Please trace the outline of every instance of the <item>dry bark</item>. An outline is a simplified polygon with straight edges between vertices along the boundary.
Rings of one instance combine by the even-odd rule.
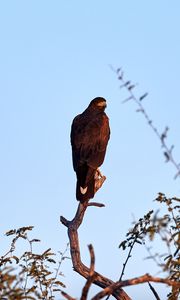
[[[84,265],[81,260],[79,241],[78,234],[78,229],[81,224],[82,223],[85,212],[88,206],[94,206],[98,207],[99,205],[100,207],[103,205],[96,203],[88,203],[88,201],[83,203],[79,203],[79,205],[75,216],[72,221],[68,221],[67,219],[62,216],[61,215],[60,221],[61,219],[62,224],[66,226],[68,230],[68,234],[70,243],[70,249],[73,267],[75,271],[88,280],[88,278],[92,275],[91,272],[90,268]],[[95,272],[93,274],[93,283],[100,287],[104,289],[105,288],[114,284],[114,282],[108,278],[107,278],[99,273]],[[131,300],[131,299],[125,292],[122,288],[115,288],[117,289],[112,292],[112,294],[116,299],[121,300]]]
[[[114,296],[117,300],[131,300],[131,299],[122,288],[126,286],[135,285],[147,282],[154,282],[163,283],[168,285],[173,286],[178,289],[180,288],[180,283],[175,281],[163,278],[157,278],[152,276],[148,274],[134,278],[126,280],[121,280],[114,282],[110,279],[95,271],[94,272],[95,260],[93,248],[90,244],[89,248],[91,259],[91,263],[90,268],[83,264],[81,260],[79,241],[78,234],[78,229],[81,224],[83,220],[84,215],[86,211],[87,207],[92,206],[99,207],[103,207],[104,205],[100,203],[86,201],[83,203],[79,203],[77,211],[72,221],[69,221],[61,215],[60,219],[63,225],[67,226],[70,245],[70,249],[73,267],[75,271],[79,273],[82,276],[87,279],[86,283],[82,291],[81,300],[86,300],[89,289],[92,283],[104,289],[91,299],[98,300],[106,296],[110,295]],[[101,174],[99,170],[95,176],[95,194],[105,181],[106,177]],[[75,299],[65,293],[64,294],[65,298],[71,300]],[[158,299],[158,295],[153,288],[153,295]]]

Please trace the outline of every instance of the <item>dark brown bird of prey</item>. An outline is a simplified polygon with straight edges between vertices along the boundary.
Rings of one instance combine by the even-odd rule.
[[[90,199],[94,197],[95,191],[95,177],[98,171],[98,169],[102,164],[104,160],[107,145],[110,135],[109,120],[107,116],[104,111],[106,107],[106,100],[101,97],[97,97],[91,101],[89,105],[84,112],[76,116],[73,121],[71,129],[71,139],[72,151],[73,167],[77,177],[76,196],[77,200],[83,202]]]

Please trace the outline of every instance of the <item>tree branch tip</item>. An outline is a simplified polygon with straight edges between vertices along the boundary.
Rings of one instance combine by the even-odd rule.
[[[90,253],[91,261],[91,265],[90,270],[92,266],[93,272],[94,274],[94,270],[95,256],[94,249],[92,244],[89,244],[88,247]]]
[[[90,251],[91,251],[95,250],[93,249],[93,245],[91,244],[89,244],[88,247]]]
[[[65,217],[61,216],[60,217],[60,222],[67,227],[68,227],[69,222]]]
[[[75,298],[73,298],[65,292],[63,291],[61,291],[61,293],[66,299],[71,300],[75,300]]]
[[[160,298],[158,294],[155,289],[149,281],[148,284],[150,288],[150,289],[152,292],[156,299],[156,300],[160,300]]]
[[[93,206],[98,207],[102,208],[100,207],[105,207],[105,204],[101,203],[94,202],[90,202],[89,204],[88,202],[88,206]]]

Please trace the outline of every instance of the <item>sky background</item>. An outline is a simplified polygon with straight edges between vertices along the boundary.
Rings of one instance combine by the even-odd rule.
[[[121,104],[127,95],[119,88],[120,84],[110,66],[123,68],[126,78],[138,84],[135,94],[150,93],[143,103],[148,113],[161,133],[167,124],[170,128],[168,135],[168,145],[175,144],[174,157],[180,163],[180,124],[179,120],[180,110],[179,88],[180,84],[180,37],[179,33],[180,23],[180,1],[123,1],[119,0],[107,1],[54,1],[39,0],[23,1],[12,0],[0,2],[0,182],[0,202],[1,206],[0,233],[1,255],[7,250],[9,239],[3,236],[8,229],[31,225],[35,226],[32,237],[41,238],[41,244],[35,247],[35,251],[43,251],[50,247],[56,252],[65,248],[68,241],[66,229],[59,221],[60,215],[72,220],[78,204],[75,198],[75,174],[72,167],[70,139],[70,131],[72,119],[84,110],[92,99],[97,96],[106,97],[108,106],[106,111],[110,119],[111,137],[108,147],[106,158],[101,170],[107,176],[107,180],[95,197],[96,201],[102,202],[107,206],[101,209],[90,207],[79,230],[82,260],[85,264],[89,264],[88,244],[93,243],[96,256],[96,270],[113,280],[118,280],[126,255],[117,248],[135,218],[136,220],[153,208],[160,208],[153,202],[158,192],[164,192],[168,196],[180,196],[180,179],[173,180],[176,171],[171,164],[166,164],[159,141],[146,123],[142,115],[136,112],[136,105],[132,102]],[[158,271],[153,262],[143,260],[148,255],[143,247],[137,246],[127,267],[124,278],[131,278],[148,272],[156,276]],[[72,270],[71,260],[66,260],[61,268],[65,276],[63,280],[67,287],[66,292],[78,298],[85,281]],[[147,285],[143,285],[124,289],[135,300],[145,299],[150,300],[153,296]],[[168,290],[165,286],[155,285],[161,298],[165,299]],[[100,289],[94,287],[90,290],[92,295]],[[156,247],[157,252],[162,250],[160,242]]]

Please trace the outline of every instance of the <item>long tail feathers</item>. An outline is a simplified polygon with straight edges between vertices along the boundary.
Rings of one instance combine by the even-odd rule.
[[[79,181],[77,181],[76,190],[76,196],[77,200],[80,200],[78,201],[83,202],[90,199],[94,197],[94,193],[95,183],[94,175],[88,184],[86,188],[85,186],[84,188],[80,186]]]

